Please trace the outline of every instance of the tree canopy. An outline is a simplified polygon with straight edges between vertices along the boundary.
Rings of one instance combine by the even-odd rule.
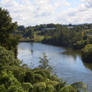
[[[10,34],[14,32],[14,30],[16,30],[17,25],[16,21],[15,23],[12,23],[12,19],[9,14],[9,12],[5,9],[0,8],[0,45],[3,46],[8,49],[11,49],[12,45],[14,42],[12,42],[12,39],[14,39],[13,37],[10,37]],[[16,45],[15,43],[14,48]],[[13,41],[14,41],[15,40],[13,40]]]

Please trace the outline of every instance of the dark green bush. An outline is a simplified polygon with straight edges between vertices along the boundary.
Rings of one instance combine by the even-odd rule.
[[[92,44],[89,44],[85,46],[82,50],[82,58],[85,62],[92,63]]]
[[[19,65],[21,62],[17,59],[15,59],[14,53],[11,51],[6,50],[5,48],[0,46],[0,65],[5,65],[3,66],[7,65],[5,66],[12,65]]]

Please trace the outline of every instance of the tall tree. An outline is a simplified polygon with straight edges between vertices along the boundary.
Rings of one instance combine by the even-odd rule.
[[[5,9],[0,8],[0,45],[6,47],[8,49],[12,48],[10,47],[11,45],[10,46],[11,41],[10,34],[13,33],[17,26],[17,25],[16,21],[15,23],[12,23],[12,19],[9,14],[9,12]]]

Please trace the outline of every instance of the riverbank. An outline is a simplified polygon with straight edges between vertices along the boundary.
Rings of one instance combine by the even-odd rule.
[[[21,38],[23,39],[19,39],[19,42],[33,42],[35,40],[31,39],[27,39]]]

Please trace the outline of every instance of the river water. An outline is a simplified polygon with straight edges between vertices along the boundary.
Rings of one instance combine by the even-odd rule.
[[[49,61],[49,64],[52,68],[53,72],[57,74],[58,77],[63,79],[65,81],[70,84],[74,82],[78,82],[81,81],[87,84],[88,86],[88,91],[91,92],[92,92],[92,65],[88,64],[84,64],[79,53],[77,51],[73,51],[69,49],[67,49],[60,47],[49,45],[44,44],[40,43],[32,43],[26,42],[22,42],[18,44],[18,57],[21,61],[22,59],[23,64],[27,64],[30,68],[34,68],[39,66],[39,61],[41,56],[42,58],[43,54],[44,53],[45,53]]]

